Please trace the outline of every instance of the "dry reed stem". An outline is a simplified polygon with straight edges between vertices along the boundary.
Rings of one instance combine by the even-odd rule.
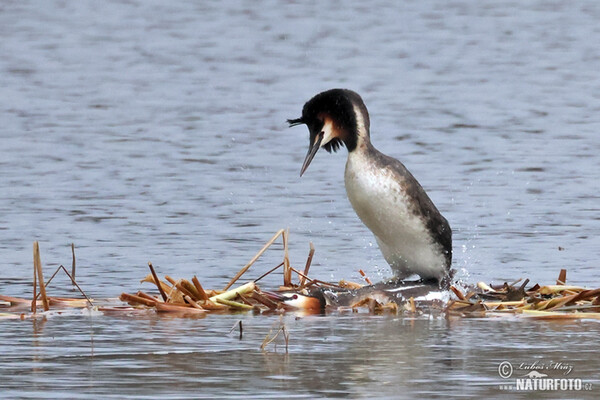
[[[252,294],[252,298],[263,304],[271,310],[273,310],[277,309],[278,305],[276,302],[264,296],[260,293],[255,290]]]
[[[192,282],[194,285],[199,294],[201,300],[205,301],[209,299],[209,297],[204,290],[196,276],[195,275],[192,279]]]
[[[120,300],[126,302],[130,304],[132,303],[144,305],[151,307],[155,307],[158,302],[155,300],[150,300],[140,296],[134,295],[127,293],[122,293],[120,297],[119,296]]]
[[[67,298],[56,298],[50,297],[48,298],[49,300],[50,306],[63,306],[77,308],[81,308],[86,307],[87,303],[87,299]]]
[[[159,279],[151,262],[148,262],[148,265],[154,280],[155,284],[156,285],[163,300],[165,302],[167,301],[167,297],[165,292],[164,292],[162,287],[161,287]]]
[[[166,280],[173,286],[175,285],[176,281],[174,279],[167,275],[165,275],[165,280]]]
[[[285,341],[285,345],[286,353],[288,353],[289,342],[289,338],[290,336],[289,332],[286,328],[284,324],[282,327],[282,331],[284,336]]]
[[[249,297],[248,297],[242,293],[238,293],[238,297],[246,304],[254,307],[256,304],[255,302],[251,302]]]
[[[523,280],[523,278],[520,278],[516,280],[509,284],[507,285],[510,287],[512,287]],[[505,284],[507,284],[506,282]]]
[[[84,297],[87,302],[92,306],[94,306],[91,300],[86,294],[80,287],[75,280],[69,273],[63,265],[60,265],[55,271],[47,282],[46,281],[45,288],[47,289],[54,278],[58,273],[61,269],[68,276],[72,283],[79,291]],[[41,294],[37,294],[36,299],[37,301],[37,297]]]
[[[174,282],[174,284],[170,290],[168,296],[167,294],[167,299],[166,303],[185,303],[183,296],[183,293],[178,289],[176,285],[180,282],[178,281]]]
[[[71,243],[72,257],[72,270],[71,274],[74,280],[75,280],[76,276],[76,260],[74,247],[74,243]]]
[[[242,320],[238,320],[240,321],[236,322],[230,330],[229,333],[233,332],[233,330],[237,327],[239,327],[239,339],[241,340],[243,336],[243,327]]]
[[[36,269],[38,277],[38,283],[40,290],[44,311],[49,311],[49,304],[48,299],[46,294],[46,290],[43,277],[43,273],[40,254],[39,245],[38,241],[35,241],[33,246],[34,260],[34,265]]]
[[[361,269],[359,269],[359,272],[364,279],[365,281],[368,285],[372,285],[373,284],[371,280],[368,277],[365,272]]]
[[[291,281],[291,269],[289,257],[288,239],[289,237],[289,229],[288,227],[282,235],[284,251],[284,260],[283,258],[284,265],[283,286],[292,286]]]
[[[156,312],[170,312],[188,314],[203,314],[207,312],[206,310],[202,309],[203,310],[190,306],[186,306],[169,304],[165,303],[156,303]]]
[[[26,304],[24,303],[30,304],[31,300],[29,299],[13,297],[4,295],[0,295],[0,301],[8,302],[12,306],[19,304]]]
[[[195,301],[191,298],[189,296],[185,295],[184,298],[192,307],[197,309],[205,311],[206,310],[199,305],[198,305],[196,301]]]
[[[68,272],[64,267],[65,266],[61,265],[58,267],[63,270],[68,277],[69,277],[73,284],[73,285],[77,287],[77,288],[80,292],[85,298],[91,306],[94,306],[91,300],[86,294],[80,287],[77,283],[76,281]]]
[[[334,283],[327,282],[317,279],[313,279],[314,282],[320,285],[332,287],[341,288],[338,284],[334,284]]]
[[[255,283],[262,279],[268,275],[273,272],[277,269],[284,265],[284,262],[281,262],[280,264],[270,270],[254,280]]]
[[[242,268],[230,281],[223,290],[225,291],[229,289],[258,259],[275,241],[279,236],[283,234],[284,230],[280,229],[263,247],[250,261],[247,265]]]
[[[580,291],[585,290],[585,288],[577,286],[557,285],[546,285],[539,288],[538,293],[544,295],[556,294],[561,292],[570,291]]]
[[[144,298],[145,298],[150,301],[154,301],[154,302],[158,301],[158,299],[144,292],[140,291],[138,291],[135,295]]]
[[[567,273],[566,269],[561,269],[558,278],[556,282],[557,285],[565,285],[566,283],[566,277]]]
[[[261,351],[264,351],[265,347],[274,340],[277,336],[279,332],[279,329],[277,332],[273,337],[271,340],[269,338],[271,334],[273,329],[271,328],[267,334],[260,347]]]
[[[291,286],[279,286],[278,291],[292,291],[296,289],[295,287]]]
[[[181,285],[192,295],[191,297],[196,301],[202,300],[200,294],[192,283],[185,279],[181,279]]]
[[[33,314],[36,314],[37,308],[37,272],[35,264],[36,264],[35,257],[35,251],[34,249],[33,263],[34,261],[33,268],[33,298],[31,304],[31,310]],[[34,244],[34,248],[35,250],[35,246]]]
[[[140,283],[146,282],[151,283],[156,285],[154,278],[150,272],[145,278],[140,281]],[[170,292],[172,289],[172,287],[168,285],[168,284],[164,282],[159,280],[159,282],[162,288],[165,293]]]
[[[178,280],[175,285],[178,290],[184,295],[184,300],[186,295],[188,297],[194,300],[194,297],[192,293],[183,286],[182,280]]]
[[[304,276],[308,276],[309,271],[315,251],[315,250],[314,246],[312,242],[309,242],[309,246],[310,248],[309,252],[305,266],[304,272]],[[300,282],[300,286],[303,286],[305,282],[305,278],[301,276]]]
[[[296,288],[289,287],[289,288],[283,286],[278,289],[279,291],[290,290],[300,290],[314,286],[328,286],[330,287],[343,288],[337,284],[335,284],[323,281],[316,279],[312,279],[303,285]]]
[[[585,290],[579,293],[570,301],[565,304],[566,305],[570,305],[578,301],[588,300],[590,298],[600,296],[600,288],[592,290]]]
[[[272,327],[266,336],[261,346],[261,350],[264,351],[266,347],[267,346],[275,340],[279,335],[279,333],[283,333],[285,343],[286,353],[288,352],[289,340],[289,333],[283,323],[281,323],[281,324],[277,331],[273,336],[272,338],[269,338],[273,330]]]
[[[522,314],[528,318],[543,319],[551,320],[554,319],[600,319],[600,313],[588,312],[570,312],[550,311],[528,310],[522,310]]]
[[[316,283],[316,281],[310,278],[304,274],[295,269],[296,268],[290,267],[291,271],[295,272],[301,278],[305,280],[308,280],[309,282]]]
[[[463,293],[458,289],[454,286],[450,286],[451,291],[456,295],[459,300],[466,300],[466,299]]]

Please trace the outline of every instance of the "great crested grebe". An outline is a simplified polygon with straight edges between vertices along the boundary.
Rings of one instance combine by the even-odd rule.
[[[436,281],[441,288],[449,285],[452,254],[452,232],[447,220],[443,217],[420,184],[401,162],[378,151],[370,142],[370,122],[367,108],[358,94],[348,89],[333,89],[317,94],[305,104],[300,118],[287,120],[291,126],[306,124],[310,134],[309,149],[301,169],[300,176],[305,172],[318,150],[323,147],[327,152],[336,151],[343,144],[349,151],[345,171],[345,185],[348,198],[359,218],[373,233],[384,257],[391,267],[397,279],[404,279],[416,273],[424,281]]]

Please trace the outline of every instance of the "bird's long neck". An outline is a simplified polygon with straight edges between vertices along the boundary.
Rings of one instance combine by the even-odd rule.
[[[353,109],[356,123],[352,133],[350,131],[350,136],[351,140],[345,142],[348,149],[349,153],[358,152],[365,152],[371,149],[372,147],[370,140],[370,122],[368,112],[364,104],[354,104]]]

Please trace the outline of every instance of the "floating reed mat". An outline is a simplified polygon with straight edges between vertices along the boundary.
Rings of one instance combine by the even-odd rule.
[[[33,247],[33,292],[31,298],[18,298],[0,295],[0,312],[0,318],[26,318],[68,308],[91,308],[106,314],[138,312],[170,313],[179,316],[204,316],[210,313],[231,313],[250,312],[258,314],[294,312],[310,313],[339,312],[359,312],[404,314],[408,316],[433,315],[451,318],[474,317],[499,317],[508,316],[535,319],[600,319],[600,290],[566,284],[566,270],[561,270],[555,283],[543,286],[537,284],[529,286],[529,279],[499,285],[480,283],[473,286],[451,286],[448,291],[442,291],[430,286],[401,283],[390,290],[390,285],[374,284],[363,271],[358,270],[366,284],[344,281],[336,283],[327,282],[311,277],[309,273],[315,249],[310,242],[308,256],[302,267],[295,268],[290,261],[288,244],[289,230],[281,229],[221,289],[206,289],[195,275],[190,279],[175,279],[167,275],[160,277],[152,263],[148,263],[149,274],[140,281],[149,287],[134,293],[122,293],[118,299],[90,299],[75,280],[75,250],[72,244],[72,268],[70,273],[61,264],[48,281],[44,281],[39,245],[36,241]],[[283,244],[283,257],[281,262],[252,281],[238,282],[255,263],[279,238]],[[53,279],[62,270],[83,298],[65,298],[51,297],[47,291]],[[282,285],[269,291],[262,291],[258,284],[262,279],[280,269],[283,277]],[[429,296],[435,292],[443,296]]]
[[[474,317],[488,317],[510,315],[517,315],[527,318],[554,320],[555,319],[600,319],[600,289],[587,289],[583,287],[566,284],[566,270],[562,269],[555,284],[542,286],[536,284],[528,288],[529,278],[521,283],[521,278],[511,284],[505,283],[501,285],[488,285],[482,282],[478,283],[476,288],[472,288],[464,293],[455,287],[450,287],[457,299],[450,300],[446,308],[446,313],[451,316]]]

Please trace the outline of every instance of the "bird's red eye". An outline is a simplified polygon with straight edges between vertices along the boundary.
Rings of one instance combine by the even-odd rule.
[[[293,300],[294,298],[294,300],[298,298],[298,295],[294,294],[292,297]]]

